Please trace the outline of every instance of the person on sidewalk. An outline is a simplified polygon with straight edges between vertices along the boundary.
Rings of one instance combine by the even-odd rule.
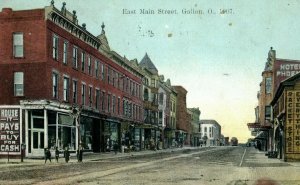
[[[49,160],[51,164],[51,154],[50,149],[46,148],[44,149],[45,161],[45,165],[48,159],[49,159]]]
[[[57,146],[55,149],[55,157],[58,164],[59,155],[59,151]]]
[[[78,162],[82,162],[83,156],[83,152],[82,147],[79,147],[78,151],[77,149],[77,156]]]
[[[65,147],[64,154],[66,164],[67,163],[68,163],[70,155],[68,147]]]

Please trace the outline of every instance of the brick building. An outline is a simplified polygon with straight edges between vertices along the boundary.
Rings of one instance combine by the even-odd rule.
[[[65,2],[60,10],[56,8],[52,2],[50,6],[41,9],[14,11],[9,8],[3,8],[0,14],[0,108],[3,113],[0,117],[2,121],[9,118],[17,120],[20,126],[19,130],[11,130],[19,134],[17,141],[13,142],[6,140],[12,136],[3,137],[0,142],[0,155],[10,151],[11,144],[26,144],[26,156],[42,156],[45,148],[51,148],[58,147],[60,151],[67,147],[71,152],[80,149],[96,152],[113,150],[114,143],[120,145],[123,140],[130,140],[131,126],[142,125],[143,118],[142,89],[142,73],[135,67],[134,62],[121,57],[109,47],[105,33],[103,23],[101,34],[96,37],[87,30],[85,23],[79,26],[76,11],[68,12]],[[14,128],[0,127],[0,132],[9,131]],[[20,151],[11,149],[12,154],[19,155]],[[19,114],[11,114],[19,111]],[[6,125],[6,121],[0,124]]]
[[[177,93],[177,97],[176,120],[176,139],[179,143],[183,141],[185,143],[183,144],[190,144],[191,124],[191,118],[188,114],[187,112],[186,99],[187,91],[184,87],[180,86],[172,86],[175,90]]]

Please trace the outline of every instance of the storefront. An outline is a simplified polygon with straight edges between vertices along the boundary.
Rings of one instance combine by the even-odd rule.
[[[273,108],[273,118],[274,116],[273,125],[274,129],[273,138],[273,151],[278,152],[278,158],[281,158],[285,161],[291,161],[300,160],[300,102],[300,73],[299,73],[287,79],[280,84],[272,101],[271,104]]]

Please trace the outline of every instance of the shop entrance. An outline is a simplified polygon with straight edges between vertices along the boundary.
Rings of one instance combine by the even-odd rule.
[[[42,117],[37,117],[33,116],[32,119],[31,135],[32,141],[31,139],[32,153],[34,155],[43,155],[44,151],[45,135],[44,132],[44,118]]]

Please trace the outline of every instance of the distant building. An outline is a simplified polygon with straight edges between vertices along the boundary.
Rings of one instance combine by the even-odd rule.
[[[176,121],[176,129],[177,127],[176,134],[176,141],[184,144],[189,145],[190,143],[191,126],[190,117],[187,112],[186,101],[187,90],[184,87],[180,86],[172,86],[176,91],[177,92],[177,96]]]
[[[217,121],[213,120],[200,120],[200,134],[202,138],[202,143],[206,144],[206,146],[218,146],[220,145],[221,133],[221,127],[219,123]]]
[[[200,138],[201,140],[200,132],[200,128],[199,130],[200,124],[200,118],[201,110],[200,112],[199,108],[189,108],[187,109],[190,114],[191,118],[191,133],[190,137],[192,147],[193,146],[199,146],[200,144]]]

